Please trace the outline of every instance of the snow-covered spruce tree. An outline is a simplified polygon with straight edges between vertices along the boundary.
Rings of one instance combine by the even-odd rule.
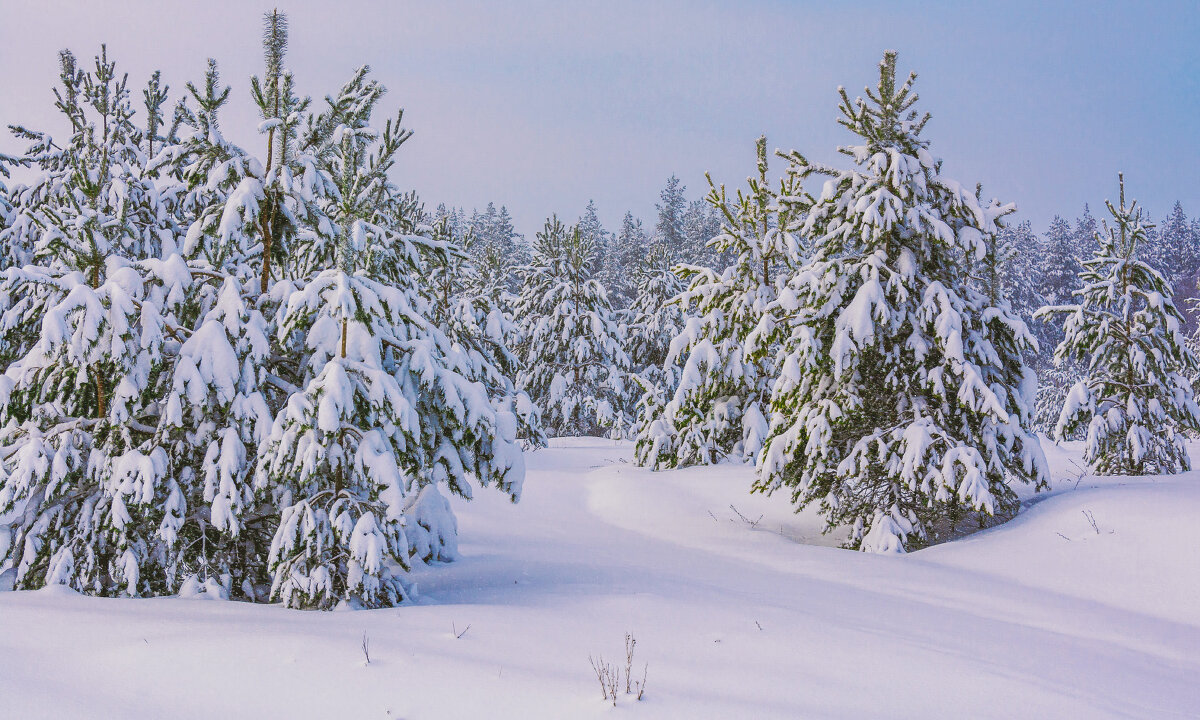
[[[1123,180],[1120,176],[1120,206],[1107,205],[1114,224],[1095,234],[1100,247],[1092,258],[1084,262],[1077,304],[1044,307],[1039,316],[1065,316],[1065,338],[1055,351],[1055,360],[1086,363],[1086,377],[1072,388],[1062,408],[1056,434],[1059,439],[1076,428],[1087,427],[1084,458],[1096,474],[1162,474],[1191,469],[1183,431],[1200,432],[1200,409],[1195,402],[1189,376],[1200,367],[1200,363],[1187,345],[1182,332],[1183,318],[1173,303],[1171,289],[1163,275],[1138,258],[1139,245],[1146,240],[1147,229],[1135,202],[1126,207]]]
[[[1060,216],[1055,216],[1043,238],[1041,252],[1043,269],[1038,280],[1039,293],[1053,304],[1067,301],[1078,286],[1078,278],[1081,256],[1069,223]]]
[[[737,262],[720,272],[692,265],[681,269],[690,286],[677,298],[688,316],[683,329],[671,343],[666,363],[680,366],[680,380],[658,418],[645,417],[639,427],[637,457],[639,464],[655,468],[714,463],[724,456],[754,458],[767,434],[767,404],[775,371],[774,321],[767,317],[767,308],[776,300],[778,285],[802,250],[789,229],[803,208],[780,200],[801,195],[794,181],[785,177],[779,188],[773,188],[767,178],[766,138],[757,141],[757,176],[749,178],[749,191],[739,191],[735,200],[709,180],[711,188],[707,201],[722,214],[722,233],[711,240],[716,251],[736,255]]]
[[[604,288],[593,276],[595,246],[587,239],[552,216],[534,239],[532,263],[525,269],[523,287],[514,311],[521,328],[519,352],[522,362],[520,385],[539,407],[545,429],[556,436],[591,435],[606,432],[617,437],[627,432],[628,420],[622,415],[622,400],[628,395],[630,362]]]
[[[1200,237],[1184,212],[1181,203],[1175,202],[1171,212],[1157,229],[1158,241],[1149,253],[1141,253],[1149,264],[1159,270],[1170,283],[1177,306],[1183,311],[1193,305],[1198,291],[1197,276],[1200,265]],[[1195,328],[1195,319],[1188,324]]]
[[[840,151],[854,160],[854,168],[844,171],[812,163],[795,151],[789,155],[796,176],[829,175],[799,231],[814,242],[812,258],[795,272],[778,304],[790,312],[781,373],[773,391],[771,435],[761,455],[756,490],[771,492],[786,488],[799,508],[818,502],[829,528],[850,525],[850,546],[874,552],[898,552],[929,541],[934,524],[974,509],[984,516],[1011,513],[1018,503],[1010,481],[1046,482],[1046,463],[1031,427],[1029,406],[1036,380],[1021,357],[1035,340],[1003,300],[994,305],[968,281],[964,259],[982,260],[987,248],[986,238],[999,231],[996,220],[1013,207],[983,203],[956,183],[943,177],[921,134],[929,117],[913,111],[915,74],[897,85],[894,52],[887,52],[881,64],[878,88],[853,101],[841,90],[841,123],[863,141]]]

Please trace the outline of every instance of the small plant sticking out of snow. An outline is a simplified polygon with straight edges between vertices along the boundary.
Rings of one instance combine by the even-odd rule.
[[[1083,510],[1082,512],[1091,527],[1095,532],[1098,536],[1100,533],[1097,523],[1095,519],[1094,515],[1091,511],[1087,510]]]
[[[362,641],[361,646],[365,661],[364,664],[368,666],[371,662],[370,653],[370,643],[368,635],[364,632],[362,636]]]
[[[614,707],[616,706],[619,687],[621,683],[622,671],[620,667],[615,664],[605,662],[601,654],[595,658],[589,655],[589,660],[597,679],[601,686],[603,699],[611,701]],[[633,673],[634,655],[637,642],[632,633],[625,633],[625,657],[626,661],[624,670],[625,690],[625,695],[635,695],[637,701],[641,701],[644,696],[648,668],[648,664],[644,664],[642,677],[640,681],[633,680]]]
[[[626,659],[625,676],[625,690],[626,694],[630,694],[631,690],[632,674],[632,667],[634,651],[636,644],[636,639],[629,633],[625,633],[625,640]]]
[[[616,689],[619,682],[620,670],[617,666],[605,662],[602,655],[596,659],[589,655],[589,661],[601,686],[603,699],[607,700],[611,699],[613,706],[616,706]]]

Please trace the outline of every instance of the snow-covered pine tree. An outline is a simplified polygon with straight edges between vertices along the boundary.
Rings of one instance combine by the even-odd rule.
[[[126,82],[102,48],[92,70],[82,70],[70,52],[60,53],[60,88],[56,90],[56,108],[65,116],[71,131],[66,143],[56,144],[44,132],[15,128],[29,146],[19,162],[40,172],[29,185],[18,187],[8,242],[27,245],[26,265],[10,267],[1,276],[3,346],[11,361],[0,379],[0,408],[6,423],[0,437],[6,469],[0,487],[0,516],[14,514],[12,543],[0,563],[16,565],[16,587],[31,588],[56,583],[103,595],[171,592],[177,581],[178,558],[190,552],[176,542],[184,511],[177,483],[161,476],[170,454],[156,442],[162,410],[153,391],[175,355],[182,335],[176,317],[185,313],[193,279],[179,256],[158,258],[166,239],[179,234],[170,179],[162,188],[152,179]],[[158,94],[157,77],[146,92]]]
[[[590,199],[576,226],[582,237],[595,248],[592,271],[595,275],[603,268],[610,243],[610,234],[604,227],[598,216],[598,210],[594,201]]]
[[[36,233],[32,265],[4,270],[4,347],[21,349],[0,379],[0,407],[4,414],[0,507],[14,531],[0,563],[15,563],[19,588],[59,582],[92,593],[145,595],[196,591],[265,600],[264,582],[292,604],[325,607],[342,600],[376,606],[400,600],[407,590],[394,573],[414,558],[429,561],[453,557],[456,524],[438,485],[468,497],[472,480],[518,497],[524,468],[511,414],[494,409],[472,363],[431,321],[428,259],[447,249],[417,228],[420,212],[414,195],[397,191],[386,175],[407,132],[389,121],[379,133],[368,122],[382,89],[361,70],[321,113],[307,113],[308,100],[294,96],[282,59],[287,27],[279,13],[269,13],[265,36],[268,73],[253,85],[269,147],[265,164],[222,138],[216,114],[229,96],[211,62],[203,89],[188,86],[197,109],[177,108],[171,128],[162,133],[160,109],[167,93],[157,76],[146,89],[148,129],[134,128],[128,94],[103,54],[94,73],[80,72],[65,54],[59,106],[75,128],[68,144],[53,147],[43,135],[22,130],[32,147],[19,161],[43,171],[19,209]],[[175,137],[180,121],[193,130],[185,140]],[[299,559],[294,551],[306,544],[313,554]]]
[[[714,268],[724,268],[733,263],[737,258],[730,253],[720,253],[708,243],[721,232],[722,214],[709,203],[702,199],[698,199],[689,203],[683,217],[684,249],[682,262]]]
[[[466,376],[483,384],[497,409],[514,414],[517,422],[517,437],[533,448],[546,445],[539,411],[525,392],[515,387],[521,362],[512,348],[518,342],[519,330],[508,310],[514,301],[507,291],[507,270],[509,263],[501,247],[494,245],[478,250],[473,246],[481,241],[470,231],[461,245],[454,237],[444,217],[433,226],[433,238],[442,242],[428,260],[433,297],[433,320],[452,343],[456,351],[466,354],[463,365]]]
[[[1039,255],[1042,267],[1037,288],[1045,306],[1069,303],[1078,287],[1081,258],[1090,255],[1090,239],[1085,252],[1079,245],[1069,223],[1063,217],[1055,215],[1042,239]],[[1035,425],[1039,431],[1052,435],[1057,424],[1063,401],[1072,386],[1082,378],[1082,368],[1072,361],[1056,364],[1053,360],[1054,350],[1063,338],[1062,327],[1054,323],[1035,321],[1031,327],[1039,341],[1039,351],[1035,365],[1039,378],[1035,412]]]
[[[680,366],[680,381],[659,417],[640,424],[637,458],[642,465],[657,468],[714,463],[724,456],[755,458],[767,434],[767,404],[775,374],[774,321],[766,315],[768,307],[776,300],[778,285],[802,251],[790,228],[804,207],[781,200],[800,196],[800,187],[789,177],[774,189],[767,178],[766,138],[757,141],[757,175],[748,179],[749,188],[732,199],[710,179],[708,202],[722,214],[722,233],[711,240],[716,251],[734,255],[738,261],[719,273],[709,268],[688,265],[681,270],[690,285],[678,298],[688,317],[682,332],[672,342],[666,362]]]
[[[1191,469],[1183,432],[1200,432],[1200,409],[1195,402],[1189,377],[1200,368],[1200,362],[1186,344],[1182,331],[1183,319],[1172,299],[1171,288],[1163,276],[1138,257],[1139,245],[1146,240],[1147,227],[1135,202],[1126,206],[1122,174],[1119,206],[1107,205],[1114,224],[1095,234],[1099,247],[1092,258],[1084,262],[1077,304],[1045,307],[1038,316],[1065,316],[1065,337],[1054,353],[1057,361],[1075,360],[1086,365],[1085,378],[1072,388],[1063,405],[1055,436],[1061,438],[1076,428],[1087,427],[1084,458],[1096,474],[1162,474]]]
[[[312,194],[314,208],[299,214],[291,277],[269,288],[282,299],[277,336],[280,354],[298,360],[295,386],[285,399],[261,452],[254,484],[281,515],[271,548],[272,595],[298,607],[329,607],[342,601],[370,607],[395,604],[410,594],[400,575],[413,557],[426,561],[454,559],[456,543],[455,520],[438,486],[470,498],[472,479],[484,487],[493,484],[517,500],[524,472],[513,414],[493,407],[474,356],[460,351],[432,321],[432,299],[428,294],[429,259],[450,251],[441,241],[417,232],[415,198],[398,191],[386,176],[409,133],[401,128],[401,114],[378,130],[368,123],[383,90],[362,68],[336,96],[326,98],[327,109],[310,117],[295,141],[300,158],[311,152],[313,172],[331,178],[327,194]],[[281,154],[287,152],[288,134],[283,126]]]
[[[609,248],[604,258],[603,266],[598,276],[608,293],[614,308],[627,309],[632,302],[637,290],[634,280],[636,269],[640,267],[651,248],[651,242],[643,227],[640,219],[635,219],[631,212],[627,212],[622,221],[621,229],[611,238]]]
[[[657,215],[654,238],[655,242],[666,248],[673,262],[692,262],[692,258],[687,256],[686,237],[684,231],[684,217],[687,207],[687,203],[684,193],[686,189],[678,178],[673,174],[660,194],[660,202],[656,204]]]
[[[647,458],[657,457],[661,448],[653,447],[653,439],[660,436],[650,431],[650,426],[659,421],[678,384],[681,368],[668,360],[671,343],[685,328],[686,315],[681,304],[674,301],[686,289],[682,280],[672,267],[665,248],[655,247],[647,257],[639,273],[638,293],[628,313],[627,345],[633,366],[636,397],[629,397],[636,403],[631,412],[635,422],[633,433],[638,442],[635,453],[640,464],[651,464]]]
[[[1032,430],[1029,407],[1036,379],[1021,357],[1034,339],[1004,301],[994,305],[967,280],[964,259],[983,259],[987,237],[1000,231],[996,220],[1013,209],[1011,205],[986,204],[943,175],[921,134],[929,117],[915,111],[914,74],[898,85],[895,74],[896,53],[888,51],[881,62],[878,86],[854,101],[841,89],[841,123],[863,141],[840,151],[854,160],[854,168],[845,171],[812,163],[797,152],[791,152],[792,173],[798,177],[829,176],[798,231],[815,242],[812,258],[794,273],[778,305],[790,311],[781,374],[773,391],[771,435],[760,459],[757,490],[771,492],[786,488],[799,508],[818,502],[829,527],[850,525],[850,546],[874,552],[898,552],[929,541],[933,523],[973,510],[984,516],[1013,512],[1018,502],[1010,481],[1046,482],[1046,463]]]
[[[595,247],[590,240],[552,216],[534,239],[532,263],[525,269],[523,287],[514,312],[521,327],[520,355],[523,365],[519,383],[539,407],[546,431],[558,436],[593,435],[604,431],[618,437],[628,432],[627,421],[622,412],[622,400],[628,395],[630,362],[604,287],[593,277]]]

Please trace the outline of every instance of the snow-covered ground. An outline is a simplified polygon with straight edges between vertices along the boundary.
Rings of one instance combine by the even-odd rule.
[[[905,557],[874,556],[837,549],[814,514],[793,515],[786,497],[749,496],[751,469],[732,465],[653,473],[631,466],[629,444],[577,438],[531,455],[524,499],[514,507],[497,493],[480,492],[473,503],[458,503],[462,559],[452,565],[418,570],[420,604],[386,611],[325,613],[289,611],[279,607],[173,599],[109,600],[52,591],[0,594],[0,717],[345,718],[814,718],[818,717],[1009,718],[1200,717],[1200,472],[1167,478],[1080,478],[1072,451],[1047,447],[1056,479],[1054,493],[1032,499],[1016,521]],[[616,709],[602,699],[588,656],[624,664],[624,633],[636,636],[635,677],[646,667],[647,691],[641,703],[621,693]],[[368,637],[371,663],[364,664],[363,636]]]

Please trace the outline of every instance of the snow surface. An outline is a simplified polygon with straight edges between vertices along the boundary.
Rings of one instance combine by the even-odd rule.
[[[421,594],[417,604],[388,610],[331,613],[291,611],[280,607],[180,599],[126,600],[87,598],[63,590],[0,594],[0,717],[463,718],[1159,717],[1200,716],[1200,471],[1168,478],[1081,478],[1078,446],[1046,446],[1055,481],[1052,493],[1025,497],[1027,508],[1011,523],[906,556],[879,556],[836,549],[814,513],[792,514],[786,496],[750,496],[751,468],[731,464],[655,473],[632,466],[629,443],[582,438],[561,440],[529,456],[524,498],[515,506],[499,493],[479,493],[471,503],[454,500],[460,531],[459,561],[414,572]],[[635,677],[648,664],[644,701],[620,694],[617,708],[603,700],[588,655],[623,665],[623,633],[636,636]],[[363,634],[369,639],[371,664],[363,663]]]

